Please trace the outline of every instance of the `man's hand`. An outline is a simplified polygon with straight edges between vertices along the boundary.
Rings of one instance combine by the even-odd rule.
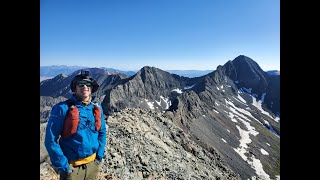
[[[98,165],[100,165],[102,161],[102,160],[95,159],[94,162]]]

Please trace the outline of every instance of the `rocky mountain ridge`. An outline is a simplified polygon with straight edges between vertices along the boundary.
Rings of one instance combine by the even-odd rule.
[[[100,69],[89,69],[94,78],[99,80],[100,88],[95,95],[102,103],[104,112],[110,119],[109,123],[115,114],[132,112],[131,114],[149,111],[156,114],[151,120],[164,118],[180,129],[190,142],[195,143],[195,149],[201,149],[202,151],[215,152],[211,158],[219,160],[229,170],[219,172],[229,175],[217,176],[204,175],[203,179],[226,179],[230,178],[247,179],[253,178],[268,179],[276,179],[280,174],[280,75],[271,75],[262,71],[258,64],[248,57],[241,55],[222,66],[218,66],[215,71],[203,76],[192,78],[171,74],[158,68],[145,66],[133,76],[109,75]],[[53,79],[40,82],[41,103],[45,99],[66,98],[70,95],[68,90],[71,79],[78,73],[74,72],[71,76],[65,77],[58,76]],[[50,105],[40,107],[40,118],[42,125],[47,121]],[[205,170],[211,174],[219,171],[215,168]],[[162,176],[166,179],[172,179],[172,177],[162,171]],[[149,128],[153,138],[157,129]],[[181,175],[182,179],[192,179],[190,174],[189,178]],[[52,103],[52,99],[43,104]],[[117,126],[111,126],[110,131]],[[170,136],[172,142],[175,136]],[[142,178],[151,178],[146,175]],[[51,92],[53,84],[55,89]],[[127,133],[125,137],[132,136]],[[41,159],[40,162],[48,162]],[[178,180],[180,175],[175,176]],[[118,119],[116,121],[126,122]],[[158,137],[161,141],[165,140]],[[154,147],[156,144],[151,143]],[[127,143],[131,142],[127,139]],[[156,171],[158,175],[160,171]],[[202,174],[198,172],[194,174]]]
[[[208,150],[203,148],[195,142],[193,142],[189,136],[169,119],[156,112],[144,109],[136,108],[134,109],[125,109],[121,112],[117,112],[108,117],[108,144],[106,148],[107,155],[105,161],[102,166],[102,170],[99,175],[99,179],[191,179],[239,179],[239,177],[225,164],[216,150],[212,148]],[[40,179],[44,179],[49,176],[58,178],[58,175],[52,167],[50,162],[47,156],[42,156]],[[45,149],[42,149],[42,155],[46,154]],[[43,129],[46,123],[42,124]],[[43,138],[40,142],[43,143]]]

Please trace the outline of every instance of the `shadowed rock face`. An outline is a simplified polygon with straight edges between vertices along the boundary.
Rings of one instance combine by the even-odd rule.
[[[275,121],[275,116],[265,112],[259,106],[259,95],[252,93],[247,93],[237,86],[231,78],[225,74],[225,66],[219,66],[217,70],[203,77],[200,83],[193,87],[191,91],[185,92],[176,98],[164,116],[172,118],[175,123],[186,132],[190,134],[193,139],[197,140],[202,147],[214,147],[222,154],[224,158],[234,171],[240,174],[241,178],[246,179],[256,176],[257,167],[253,168],[252,163],[258,156],[267,172],[273,176],[279,174],[280,153],[280,139],[277,137],[280,133],[280,124]],[[268,154],[268,158],[259,151],[259,148],[268,152],[273,152]],[[273,145],[269,147],[266,143],[270,144],[272,141]],[[267,179],[267,175],[259,174]],[[248,144],[244,143],[247,140]]]
[[[53,106],[55,104],[59,102],[67,99],[67,98],[60,96],[56,98],[55,98],[48,96],[40,96],[40,123],[42,123],[47,122],[51,111],[51,109]]]
[[[267,78],[268,74],[263,71],[256,62],[255,62],[251,59],[245,56],[241,55],[240,55],[232,61],[228,61],[224,66],[225,70],[225,74],[229,77],[234,81],[239,81],[239,84],[244,87],[251,88],[263,92],[265,92],[268,84],[267,82]]]
[[[262,71],[258,64],[248,57],[241,55],[210,73],[201,77],[189,78],[171,74],[154,67],[145,66],[134,75],[129,77],[116,74],[108,75],[94,74],[101,84],[96,98],[101,101],[105,115],[109,117],[108,122],[110,135],[108,141],[108,160],[104,172],[101,176],[125,177],[130,179],[134,177],[139,179],[155,177],[169,179],[193,179],[231,178],[250,179],[256,177],[263,179],[275,179],[280,173],[280,120],[276,115],[280,116],[280,75],[270,75]],[[40,108],[40,121],[45,124],[50,112],[50,107],[55,100],[42,96],[42,104]],[[189,162],[183,158],[192,159],[197,168],[189,168]],[[44,150],[39,161],[51,163],[47,161]],[[57,80],[65,82],[68,77],[56,77]],[[213,163],[201,160],[210,159]],[[45,86],[50,89],[48,84],[39,84]],[[50,80],[50,84],[59,84]],[[92,73],[102,73],[97,70]],[[61,87],[60,92],[67,87]],[[203,172],[198,169],[205,169]],[[135,144],[139,144],[138,148]]]
[[[267,108],[271,110],[275,114],[280,114],[280,75],[270,75],[262,70],[258,64],[250,58],[242,55],[240,55],[232,61],[228,61],[223,67],[226,75],[232,80],[238,82],[236,85],[240,88],[244,87],[252,89],[252,93],[256,93],[260,98],[264,92],[265,94],[266,92],[265,101]]]
[[[157,109],[154,110],[161,112],[161,111],[166,110],[161,106],[153,102],[161,100],[160,96],[167,97],[174,97],[172,90],[177,89],[181,89],[188,78],[182,78],[176,75],[171,75],[170,73],[166,72],[154,67],[145,66],[139,71],[134,75],[113,88],[106,91],[106,97],[103,103],[105,112],[111,113],[115,109],[122,109],[126,107],[148,107],[146,100],[150,100]]]

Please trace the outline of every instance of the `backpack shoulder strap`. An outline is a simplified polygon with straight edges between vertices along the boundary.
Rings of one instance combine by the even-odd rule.
[[[93,112],[95,119],[95,125],[96,131],[99,131],[101,127],[101,112],[100,108],[98,104],[98,101],[94,100],[96,101],[93,101],[93,105],[94,109],[93,107]]]
[[[67,112],[66,118],[65,118],[63,127],[62,132],[62,137],[65,138],[66,138],[76,133],[77,131],[78,126],[79,122],[79,111],[75,104],[72,100],[69,99],[65,101],[67,102],[69,108]]]

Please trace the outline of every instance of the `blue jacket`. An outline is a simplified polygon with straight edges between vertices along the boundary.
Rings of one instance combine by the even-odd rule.
[[[72,161],[82,159],[92,155],[96,152],[96,159],[102,160],[104,153],[104,149],[107,143],[106,137],[107,135],[107,127],[100,101],[98,104],[100,106],[101,116],[101,127],[99,131],[96,131],[94,123],[95,121],[93,113],[93,101],[87,106],[76,100],[73,95],[70,99],[74,102],[79,111],[79,124],[77,129],[77,133],[67,138],[63,138],[60,136],[63,128],[64,120],[66,118],[68,110],[68,105],[67,101],[60,102],[53,106],[49,119],[46,130],[45,142],[45,146],[48,152],[52,165],[56,167],[59,171],[70,172],[70,166],[68,161]]]

